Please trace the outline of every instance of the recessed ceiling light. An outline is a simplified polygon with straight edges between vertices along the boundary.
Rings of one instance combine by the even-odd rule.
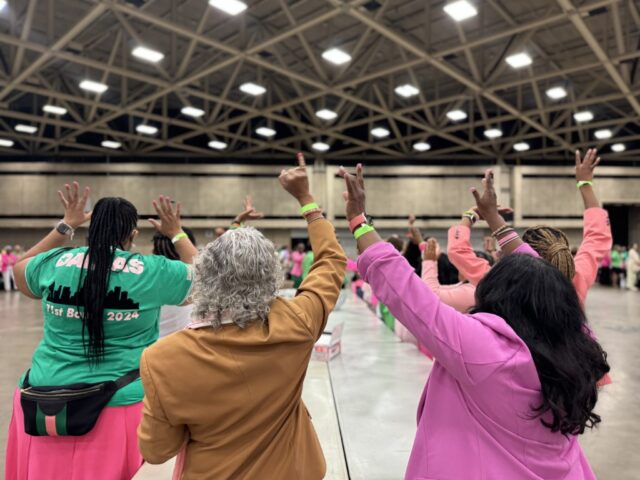
[[[371,130],[371,135],[372,135],[377,138],[382,138],[386,137],[390,135],[390,131],[387,129],[383,127],[376,127]]]
[[[205,111],[201,109],[194,107],[190,106],[186,106],[181,109],[181,113],[184,115],[197,118],[202,117],[205,113]]]
[[[0,0],[0,10],[4,9],[4,7],[5,7],[7,3],[6,0]]]
[[[604,139],[608,139],[612,137],[612,131],[609,129],[602,129],[594,132],[594,135],[596,139],[600,139],[600,140]]]
[[[315,150],[323,152],[327,151],[330,149],[330,145],[326,143],[322,142],[316,142],[312,144],[312,148]]]
[[[502,136],[504,134],[503,133],[500,129],[496,128],[492,128],[484,131],[484,134],[487,138],[492,139],[498,138]]]
[[[3,147],[11,147],[14,145],[14,141],[8,139],[4,139],[0,138],[0,146]]]
[[[164,58],[164,54],[158,51],[153,50],[142,46],[138,46],[132,50],[132,55],[138,58],[152,63],[156,63],[160,61]]]
[[[30,125],[21,124],[17,124],[14,128],[18,132],[30,134],[34,134],[38,129],[36,126]]]
[[[546,95],[550,98],[554,100],[556,100],[564,98],[567,96],[567,91],[562,87],[553,87],[547,90],[546,91]]]
[[[414,96],[418,94],[419,93],[419,89],[414,86],[410,84],[405,84],[399,86],[395,88],[395,92],[399,95],[406,98]]]
[[[459,121],[463,120],[467,118],[467,114],[463,111],[458,109],[447,112],[446,116],[452,121]]]
[[[582,111],[580,112],[576,112],[573,116],[574,120],[581,123],[588,122],[592,120],[593,120],[594,116],[592,112],[590,111]]]
[[[43,106],[43,110],[44,112],[53,114],[58,115],[64,115],[67,113],[67,109],[57,106],[48,104]]]
[[[324,120],[333,120],[338,117],[337,113],[331,110],[327,109],[322,109],[316,112],[316,116]]]
[[[257,96],[264,94],[266,92],[266,88],[260,85],[250,82],[248,82],[243,84],[239,87],[242,92],[252,95]]]
[[[351,56],[345,52],[337,48],[332,48],[322,53],[322,57],[326,60],[331,62],[337,65],[340,65],[351,61]]]
[[[445,5],[444,10],[447,14],[455,20],[459,22],[477,15],[477,10],[472,4],[465,0],[458,0]]]
[[[140,124],[136,126],[136,131],[139,133],[147,135],[154,135],[158,132],[158,128],[154,126],[145,124]]]
[[[256,129],[256,133],[259,135],[266,137],[271,137],[277,134],[277,131],[269,127],[260,127]]]
[[[431,145],[429,143],[425,142],[417,142],[413,144],[413,149],[420,152],[424,152],[429,150],[431,149]]]
[[[532,64],[532,58],[526,53],[519,53],[508,56],[505,60],[512,67],[518,69]]]
[[[623,152],[626,150],[626,146],[622,143],[612,144],[611,149],[612,151],[618,153]]]
[[[237,0],[209,0],[210,5],[231,15],[235,16],[247,9],[247,4],[241,1]]]
[[[108,86],[102,83],[97,82],[89,80],[83,80],[79,85],[79,87],[85,90],[101,94],[105,92],[108,88]]]
[[[513,145],[513,149],[519,152],[521,152],[526,151],[530,149],[530,145],[528,143],[524,142],[520,142]]]
[[[213,140],[208,143],[209,147],[216,150],[223,150],[227,148],[227,143],[217,140]]]
[[[101,146],[106,148],[113,149],[118,149],[123,145],[119,142],[110,140],[105,140],[101,142]]]

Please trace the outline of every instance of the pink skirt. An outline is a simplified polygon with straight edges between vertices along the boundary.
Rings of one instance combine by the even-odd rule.
[[[38,437],[27,435],[24,431],[23,415],[20,403],[20,392],[16,390],[13,403],[13,414],[9,427],[5,466],[5,480],[128,480],[132,478],[144,462],[137,446],[137,428],[142,418],[142,402],[126,406],[108,407],[103,410],[94,428],[85,436],[49,437]]]

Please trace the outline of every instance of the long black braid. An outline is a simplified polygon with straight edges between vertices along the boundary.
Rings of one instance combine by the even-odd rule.
[[[165,236],[157,231],[153,238],[153,255],[160,255],[168,258],[172,260],[181,260],[175,247],[170,238]],[[182,226],[182,229],[187,235],[193,245],[196,245],[195,237],[191,229]]]
[[[133,204],[123,198],[113,197],[105,197],[98,201],[94,207],[88,234],[88,247],[84,262],[87,270],[82,269],[79,281],[79,292],[77,304],[83,324],[82,334],[85,351],[92,362],[98,363],[104,356],[104,330],[103,321],[105,297],[108,292],[109,280],[116,249],[122,248],[136,227],[138,219],[138,213]],[[84,333],[88,332],[88,344]]]

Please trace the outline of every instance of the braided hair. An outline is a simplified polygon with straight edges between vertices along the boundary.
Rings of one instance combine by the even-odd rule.
[[[84,266],[80,274],[77,299],[77,304],[83,324],[82,334],[85,351],[92,362],[97,363],[104,358],[104,330],[103,319],[105,298],[108,292],[109,280],[116,249],[122,249],[136,227],[138,219],[138,213],[133,204],[123,198],[113,197],[105,197],[98,201],[94,207],[88,234],[88,248],[85,255]],[[88,335],[88,343],[85,338],[85,331]]]
[[[172,260],[180,260],[180,257],[171,239],[158,231],[153,238],[153,255],[160,255]],[[189,239],[194,246],[197,244],[192,230],[188,228],[182,227],[182,229],[187,235]]]
[[[571,281],[575,274],[575,265],[568,239],[562,231],[552,227],[544,226],[536,226],[525,231],[522,237],[523,242],[527,243],[543,258],[549,262],[559,270],[566,277]]]

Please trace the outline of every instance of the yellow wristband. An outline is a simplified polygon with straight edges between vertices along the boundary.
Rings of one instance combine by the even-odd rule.
[[[577,184],[577,188],[581,188],[583,186],[587,185],[592,186],[594,185],[593,181],[578,181]]]
[[[185,232],[181,232],[177,234],[171,240],[174,245],[180,240],[184,238],[188,238],[188,236]]]
[[[300,208],[300,213],[301,215],[305,215],[308,212],[315,209],[320,209],[319,205],[317,203],[313,202],[305,205]]]
[[[361,226],[354,231],[354,236],[357,241],[360,237],[361,237],[367,233],[369,233],[375,231],[375,228],[370,225],[366,224]]]

